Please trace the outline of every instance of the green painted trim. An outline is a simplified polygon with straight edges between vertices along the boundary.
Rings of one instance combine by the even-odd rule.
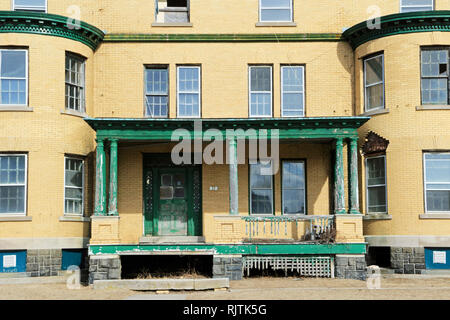
[[[262,34],[121,34],[107,34],[104,39],[104,42],[309,42],[313,41],[326,42],[334,42],[343,41],[341,33],[290,33],[276,34],[272,33]]]
[[[193,245],[89,245],[89,255],[112,254],[123,254],[162,253],[171,251],[182,252],[189,252],[208,253],[220,255],[236,254],[239,255],[266,255],[299,254],[366,254],[366,243],[351,243],[321,244],[309,244],[301,243],[299,244],[246,244],[224,245],[201,245],[197,244]]]
[[[60,37],[69,39],[80,42],[88,46],[95,51],[102,41],[105,35],[101,30],[85,22],[79,21],[79,27],[74,25],[74,19],[67,17],[53,14],[33,12],[15,11],[0,11],[0,33],[26,33]]]
[[[343,146],[343,139],[339,137],[336,141],[336,148],[334,174],[334,179],[335,185],[334,183],[335,214],[342,214],[346,213],[345,208],[345,194],[344,171]]]
[[[358,139],[353,139],[353,137],[350,141],[348,150],[349,168],[349,214],[361,214],[359,209],[359,194],[358,177],[359,179],[358,170]]]
[[[95,215],[102,216],[106,215],[106,196],[107,198],[106,189],[106,160],[104,146],[104,139],[97,139],[96,158],[96,172],[95,203]]]
[[[109,178],[110,182],[109,193],[109,203],[108,208],[109,210],[108,215],[116,216],[118,213],[117,199],[118,195],[118,139],[111,139],[110,150],[110,174]]]
[[[427,11],[393,14],[380,17],[380,29],[369,29],[367,25],[367,21],[362,22],[348,29],[342,34],[342,38],[348,40],[353,49],[369,41],[384,37],[400,34],[441,31],[448,32],[450,31],[450,11],[446,10],[434,11]]]

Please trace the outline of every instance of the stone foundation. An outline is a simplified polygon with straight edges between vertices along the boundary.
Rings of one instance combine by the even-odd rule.
[[[213,261],[213,278],[227,278],[230,280],[242,280],[243,276],[243,270],[242,272],[243,264],[243,258],[240,256],[214,256]]]
[[[367,267],[366,260],[364,255],[336,255],[335,260],[335,278],[346,279],[366,280],[367,276]]]
[[[425,264],[425,257],[424,248],[416,247],[417,248],[407,247],[391,247],[391,268],[395,270],[393,271],[398,274],[420,274],[426,269]]]
[[[28,276],[34,277],[53,276],[57,276],[61,270],[62,260],[62,249],[31,249],[27,251],[27,258],[26,271]]]
[[[120,256],[116,255],[106,255],[104,256],[90,256],[89,263],[89,284],[93,284],[94,280],[108,280],[112,279],[116,280],[121,279],[121,263]]]

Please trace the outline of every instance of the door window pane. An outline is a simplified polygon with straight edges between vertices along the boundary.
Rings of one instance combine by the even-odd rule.
[[[282,168],[282,192],[283,214],[305,214],[305,166],[303,161],[283,161]]]
[[[425,153],[424,157],[425,177],[426,207],[427,212],[446,212],[450,211],[450,153]]]
[[[251,214],[273,214],[273,176],[265,174],[270,171],[271,166],[270,161],[268,164],[264,164],[260,163],[250,165],[250,198]]]
[[[385,155],[380,157],[366,158],[367,198],[367,213],[387,213],[386,185],[386,176],[385,159]]]

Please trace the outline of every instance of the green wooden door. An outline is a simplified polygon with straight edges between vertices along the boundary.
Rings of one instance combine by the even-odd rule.
[[[188,203],[188,188],[189,184],[187,178],[186,169],[163,169],[159,171],[158,204],[158,209],[155,217],[157,220],[157,236],[188,236],[188,212],[189,208]]]

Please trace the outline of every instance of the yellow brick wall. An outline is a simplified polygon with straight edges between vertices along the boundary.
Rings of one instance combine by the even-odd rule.
[[[32,222],[0,222],[0,238],[13,237],[23,238],[88,237],[90,233],[88,223],[58,221],[64,212],[64,154],[86,156],[95,150],[93,130],[79,117],[61,114],[65,107],[65,50],[80,54],[88,58],[86,68],[86,100],[87,114],[93,114],[93,51],[81,43],[61,38],[23,34],[0,34],[0,44],[7,46],[28,46],[29,62],[29,107],[33,108],[33,112],[10,112],[0,111],[0,152],[28,152],[27,215],[32,217]],[[86,193],[86,214],[92,213],[92,195],[89,189]],[[92,188],[92,182],[86,173],[87,182]],[[87,160],[87,170],[92,170]]]
[[[450,116],[447,110],[435,110],[417,111],[416,107],[421,105],[420,68],[420,46],[433,45],[450,45],[450,34],[443,32],[431,32],[392,36],[372,41],[359,47],[355,54],[356,84],[357,84],[356,97],[357,114],[361,114],[363,110],[362,58],[367,55],[384,50],[385,66],[385,85],[386,107],[390,113],[376,115],[360,129],[360,143],[371,129],[391,142],[386,154],[387,168],[388,211],[393,220],[364,222],[364,235],[448,235],[450,224],[449,220],[419,220],[419,215],[425,213],[424,201],[423,168],[422,150],[450,150],[450,134],[448,127]],[[362,188],[361,199],[364,210],[366,206],[365,188]],[[365,181],[365,169],[362,161],[362,180]]]

